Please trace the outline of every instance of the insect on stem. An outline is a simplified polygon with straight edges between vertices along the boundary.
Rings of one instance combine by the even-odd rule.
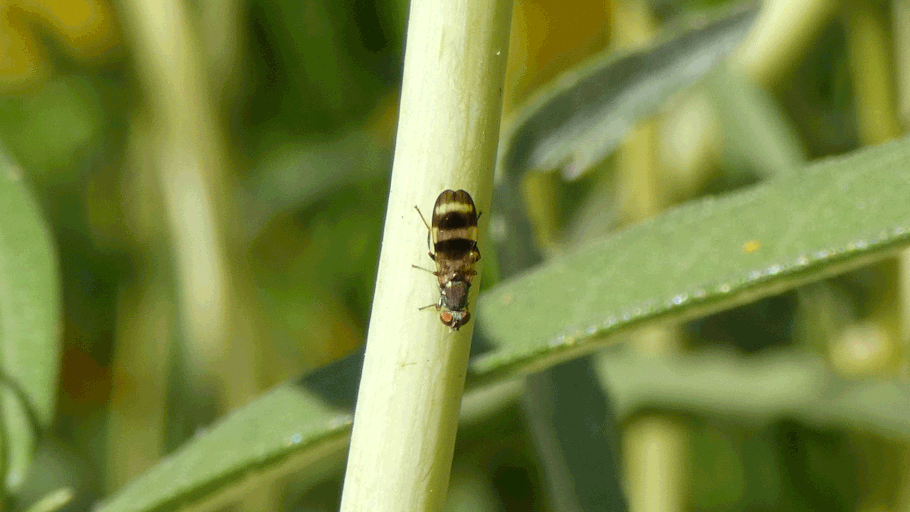
[[[477,244],[478,235],[477,224],[478,214],[470,194],[463,190],[445,190],[438,197],[434,206],[431,224],[428,224],[417,206],[414,206],[428,230],[429,257],[436,263],[437,270],[431,273],[437,277],[440,295],[438,303],[420,309],[435,307],[440,313],[440,320],[453,331],[458,329],[470,320],[470,314],[468,310],[468,291],[476,272],[473,266],[481,257]]]

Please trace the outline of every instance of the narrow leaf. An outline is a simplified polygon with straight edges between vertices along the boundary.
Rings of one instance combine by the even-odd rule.
[[[0,413],[6,463],[5,487],[13,491],[21,484],[28,468],[39,431],[49,426],[53,416],[59,360],[60,297],[57,267],[50,234],[40,214],[39,207],[23,185],[21,171],[0,153],[0,384]]]
[[[747,34],[758,13],[758,8],[754,5],[708,23],[704,16],[691,21],[673,36],[645,49],[621,53],[609,52],[567,73],[548,86],[517,115],[504,132],[500,148],[500,168],[511,176],[528,171],[546,171],[561,168],[567,177],[576,177],[613,151],[628,131],[640,121],[664,105],[672,95],[695,82],[735,49]]]
[[[910,142],[906,140],[856,152],[846,157],[828,159],[730,196],[707,199],[688,204],[555,259],[484,294],[478,307],[478,325],[498,348],[474,361],[471,370],[487,379],[501,373],[538,369],[596,350],[611,342],[605,336],[644,322],[672,317],[691,318],[751,301],[882,258],[910,244]]]
[[[910,386],[899,380],[847,380],[832,372],[819,357],[790,351],[761,356],[741,357],[726,353],[709,352],[657,358],[628,353],[603,358],[600,365],[601,374],[616,401],[618,416],[627,418],[641,409],[648,408],[719,416],[736,419],[753,426],[759,423],[769,424],[782,418],[794,418],[805,424],[825,429],[849,429],[898,441],[910,440]]]
[[[213,510],[228,503],[243,490],[296,469],[309,468],[299,478],[309,476],[312,484],[331,474],[326,472],[339,467],[348,442],[351,420],[350,412],[339,411],[316,396],[295,385],[289,384],[277,387],[254,402],[232,414],[174,454],[166,458],[148,472],[126,486],[99,508],[98,512],[201,510]]]

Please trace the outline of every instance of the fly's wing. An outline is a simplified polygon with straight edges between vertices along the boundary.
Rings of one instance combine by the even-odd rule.
[[[445,190],[438,196],[434,205],[431,222],[432,223],[430,233],[434,250],[435,252],[439,237],[440,226],[443,222],[445,213],[447,206],[453,199],[454,195],[454,191],[450,190]]]

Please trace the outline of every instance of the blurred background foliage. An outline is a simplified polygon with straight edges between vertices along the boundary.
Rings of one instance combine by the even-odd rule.
[[[62,365],[56,421],[40,445],[29,479],[8,505],[19,509],[60,486],[76,490],[70,509],[79,511],[116,490],[213,421],[274,385],[352,352],[363,343],[369,315],[394,137],[407,11],[405,0],[293,0],[203,1],[7,0],[0,3],[0,144],[22,168],[53,230],[59,258],[64,308]],[[554,174],[533,174],[524,185],[540,248],[552,254],[690,199],[749,186],[797,164],[887,140],[902,133],[908,106],[910,3],[904,0],[767,0],[766,40],[753,41],[730,64],[745,80],[741,89],[712,91],[711,84],[681,96],[631,137],[627,147],[579,180],[564,183]],[[796,422],[750,425],[715,414],[668,414],[642,411],[623,422],[632,443],[658,424],[669,443],[686,475],[677,490],[676,510],[893,510],[909,508],[903,447],[875,437],[813,428]],[[679,331],[639,337],[644,351],[673,352],[719,347],[747,356],[778,348],[819,354],[844,375],[906,376],[907,315],[902,302],[901,264],[894,260],[688,324]],[[663,23],[724,2],[714,0],[516,0],[505,102],[511,111],[541,85],[598,51],[645,43]],[[453,510],[548,510],[539,469],[516,407],[502,410],[460,434],[451,492]],[[305,491],[289,479],[246,498],[239,506],[249,510],[332,510],[337,507],[338,479]],[[788,155],[751,156],[728,135],[749,129],[730,107],[747,103],[772,120],[774,138],[791,148]],[[635,448],[626,447],[628,479],[636,479]],[[631,508],[646,510],[632,493]]]

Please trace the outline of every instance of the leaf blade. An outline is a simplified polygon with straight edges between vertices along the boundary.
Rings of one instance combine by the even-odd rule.
[[[755,300],[883,257],[910,244],[910,209],[903,205],[910,194],[910,143],[905,140],[857,152],[847,157],[829,159],[730,196],[694,202],[617,233],[543,265],[517,279],[501,284],[484,295],[478,306],[479,324],[498,349],[473,361],[472,369],[478,377],[545,367],[604,346],[606,342],[593,340],[643,322],[676,316],[688,318]]]
[[[351,418],[349,413],[339,410],[292,384],[277,386],[255,401],[231,414],[207,431],[124,487],[98,508],[100,512],[168,511],[194,509],[210,510],[227,503],[239,493],[264,479],[275,478],[275,474],[287,474],[295,468],[310,466],[311,477],[315,483],[326,466],[330,468],[341,464],[325,464],[326,460],[337,459],[344,451],[350,434]]]
[[[632,127],[665,104],[670,97],[703,76],[735,49],[747,34],[759,11],[755,4],[709,21],[702,17],[691,20],[676,35],[643,49],[619,53],[607,52],[571,70],[550,84],[515,115],[501,138],[499,167],[511,176],[530,171],[546,171],[562,168],[565,177],[574,178],[613,151]]]
[[[41,216],[39,207],[22,182],[22,170],[0,154],[0,371],[3,377],[0,403],[7,455],[5,482],[7,488],[15,490],[23,480],[30,463],[39,430],[48,427],[53,419],[60,353],[59,340],[60,306],[58,271],[50,233]]]

